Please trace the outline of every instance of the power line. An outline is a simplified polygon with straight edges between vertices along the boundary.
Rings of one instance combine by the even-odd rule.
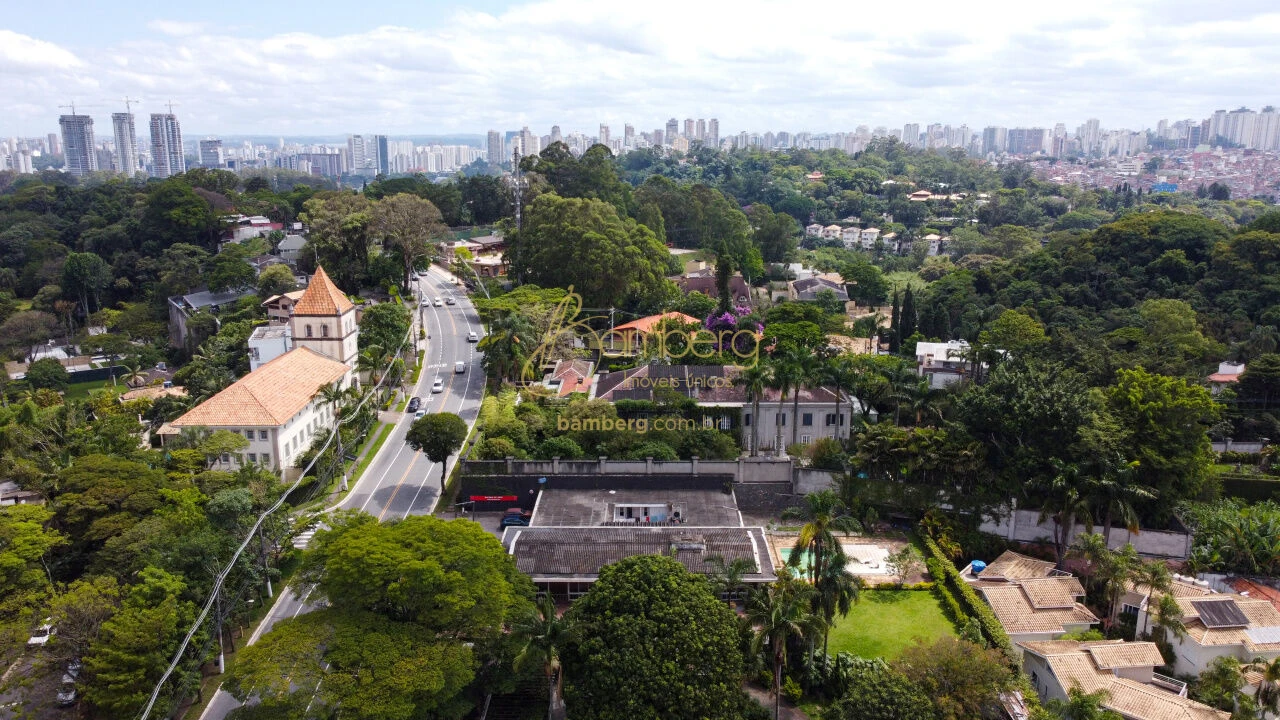
[[[196,620],[185,636],[174,656],[153,690],[147,703],[137,717],[141,720],[147,720],[165,684],[177,667],[196,633],[203,624],[216,601],[225,580],[246,548],[267,518],[284,504],[287,497],[299,487],[313,467],[320,459],[338,434],[339,426],[345,423],[340,419],[327,441],[302,471],[292,485],[277,499],[275,503],[261,514],[257,519],[244,540],[239,546],[226,565],[216,578],[210,594]],[[356,412],[369,400],[390,376],[389,372],[383,375],[355,407]],[[409,329],[397,350],[396,355],[401,354],[413,333],[412,323]],[[356,413],[348,417],[354,418]]]

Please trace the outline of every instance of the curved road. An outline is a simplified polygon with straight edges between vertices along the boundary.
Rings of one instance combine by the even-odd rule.
[[[413,336],[417,337],[417,327],[424,327],[430,339],[419,341],[419,349],[425,347],[424,366],[411,395],[422,398],[422,408],[426,413],[449,412],[457,414],[471,427],[475,424],[483,395],[484,377],[480,354],[467,338],[469,331],[484,336],[478,314],[461,286],[454,284],[452,275],[433,265],[427,277],[415,280],[417,295],[429,301],[415,310]],[[360,509],[384,521],[398,520],[413,514],[429,514],[434,510],[440,494],[442,468],[421,453],[410,449],[405,443],[405,436],[414,419],[411,413],[383,413],[381,419],[395,423],[393,430],[355,485],[341,502],[329,509]],[[294,617],[313,608],[308,601],[309,591],[298,597],[289,588],[282,588],[269,612],[249,639],[250,645],[280,621]],[[219,688],[199,720],[221,720],[241,703]],[[434,298],[453,295],[456,305],[433,306]],[[433,394],[430,389],[437,376],[444,382],[443,392]],[[455,364],[459,361],[466,363],[466,373],[455,373]],[[449,459],[449,471],[457,461],[457,456]]]

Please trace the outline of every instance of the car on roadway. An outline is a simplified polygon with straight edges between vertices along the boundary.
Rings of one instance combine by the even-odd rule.
[[[406,408],[408,412],[413,413],[418,411],[420,407],[421,403],[421,398],[417,397],[411,397]]]
[[[433,393],[442,393],[444,389],[443,384],[443,380],[438,377],[434,380],[431,391]]]
[[[422,418],[425,414],[425,410],[419,409],[414,413],[414,417],[415,421]]]
[[[466,363],[463,361],[459,361],[455,363],[454,372],[457,374],[464,374],[466,371]]]
[[[51,618],[45,618],[42,624],[35,629],[27,642],[28,647],[42,647],[48,644],[53,635],[56,635],[56,630],[51,623]]]
[[[427,269],[417,270],[417,276],[420,278],[428,278],[428,273]]]
[[[439,297],[435,297],[434,300],[433,305],[436,307],[442,307],[443,305],[443,300]]]
[[[446,304],[451,306],[456,304],[456,299],[451,295],[449,295],[444,298]]]
[[[474,331],[468,331],[467,342],[478,342],[479,338],[478,339],[478,334]]]

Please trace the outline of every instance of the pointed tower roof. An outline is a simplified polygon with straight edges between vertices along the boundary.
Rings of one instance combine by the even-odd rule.
[[[316,271],[302,296],[294,307],[293,314],[304,316],[330,316],[341,315],[352,309],[354,305],[332,281],[322,267],[317,267]]]

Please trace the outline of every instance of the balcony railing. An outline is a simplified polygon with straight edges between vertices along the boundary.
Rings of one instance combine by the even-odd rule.
[[[1187,697],[1187,683],[1158,673],[1153,673],[1152,680],[1152,684],[1175,693],[1182,697]]]

